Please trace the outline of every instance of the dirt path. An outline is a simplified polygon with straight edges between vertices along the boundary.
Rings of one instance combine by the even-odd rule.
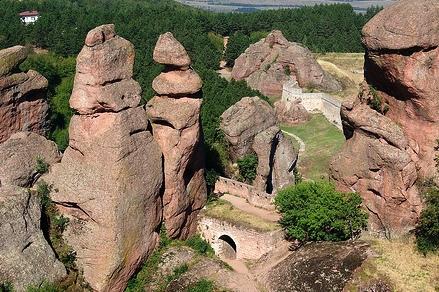
[[[304,141],[299,137],[296,135],[283,130],[282,131],[282,132],[289,136],[294,138],[299,144],[299,153],[304,153],[306,150],[306,145]]]
[[[245,212],[256,216],[271,222],[276,222],[280,219],[280,215],[276,212],[263,209],[253,206],[247,202],[244,198],[242,198],[227,194],[224,194],[221,198],[229,202],[235,207]]]

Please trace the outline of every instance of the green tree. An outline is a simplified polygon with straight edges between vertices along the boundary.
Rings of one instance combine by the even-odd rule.
[[[275,198],[275,204],[282,216],[280,222],[289,238],[298,240],[303,242],[310,241],[340,241],[355,237],[367,226],[367,214],[360,208],[361,202],[361,198],[358,194],[352,193],[343,193],[337,192],[334,186],[330,182],[322,181],[317,182],[302,182],[294,186],[288,187],[280,191]]]
[[[247,155],[246,155],[242,158],[237,161],[238,166],[240,175],[242,177],[243,181],[247,183],[252,184],[252,183],[256,176],[256,172],[258,163],[258,159],[256,155],[254,154],[249,154]]]
[[[420,188],[422,192],[422,196],[425,203],[425,207],[421,213],[420,219],[415,231],[417,248],[421,252],[425,255],[429,252],[435,252],[439,250],[439,187],[434,184],[435,183],[430,182],[425,184]]]

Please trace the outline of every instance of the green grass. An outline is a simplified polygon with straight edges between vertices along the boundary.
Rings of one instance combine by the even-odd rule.
[[[303,124],[292,126],[282,126],[282,131],[283,130],[296,135],[304,141],[306,145],[306,151],[299,157],[299,169],[304,178],[313,180],[326,179],[328,175],[329,164],[332,156],[340,150],[345,140],[342,132],[333,125],[327,121],[323,115],[318,114],[312,116],[311,120]]]
[[[263,232],[267,232],[274,231],[280,229],[280,227],[277,223],[269,221],[248,213],[242,212],[241,210],[237,209],[229,202],[225,200],[219,199],[219,200],[212,202],[207,206],[206,210],[203,210],[203,214],[206,216],[226,221],[233,224],[250,228]]]

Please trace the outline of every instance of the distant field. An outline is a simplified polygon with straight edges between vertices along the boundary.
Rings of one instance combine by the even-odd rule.
[[[317,61],[322,67],[326,71],[335,77],[343,84],[344,90],[336,94],[331,94],[343,101],[344,100],[356,97],[359,90],[359,85],[364,79],[364,53],[327,53],[325,54],[316,54]]]
[[[175,0],[184,4],[208,10],[222,12],[240,11],[241,12],[250,12],[258,10],[271,9],[294,8],[298,8],[304,6],[310,6],[318,4],[332,4],[336,3],[343,4],[351,4],[356,12],[364,12],[368,7],[375,6],[386,6],[395,1],[389,0],[354,0],[350,1],[336,0]]]
[[[299,158],[299,170],[305,179],[318,180],[324,178],[328,178],[328,174],[329,164],[332,156],[340,150],[345,140],[342,132],[333,125],[329,123],[323,115],[319,114],[313,116],[309,122],[295,126],[281,126],[282,130],[296,135],[303,140],[306,146],[306,150]]]

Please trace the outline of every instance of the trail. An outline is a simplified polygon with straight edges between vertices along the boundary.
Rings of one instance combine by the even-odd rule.
[[[304,141],[299,137],[296,135],[283,130],[282,131],[283,133],[292,137],[299,143],[299,153],[304,153],[306,150],[306,145]]]
[[[250,204],[243,198],[242,198],[227,194],[224,194],[221,198],[229,202],[235,207],[246,213],[248,213],[271,222],[276,222],[280,219],[280,215],[277,212],[263,209],[261,208],[256,207]]]

